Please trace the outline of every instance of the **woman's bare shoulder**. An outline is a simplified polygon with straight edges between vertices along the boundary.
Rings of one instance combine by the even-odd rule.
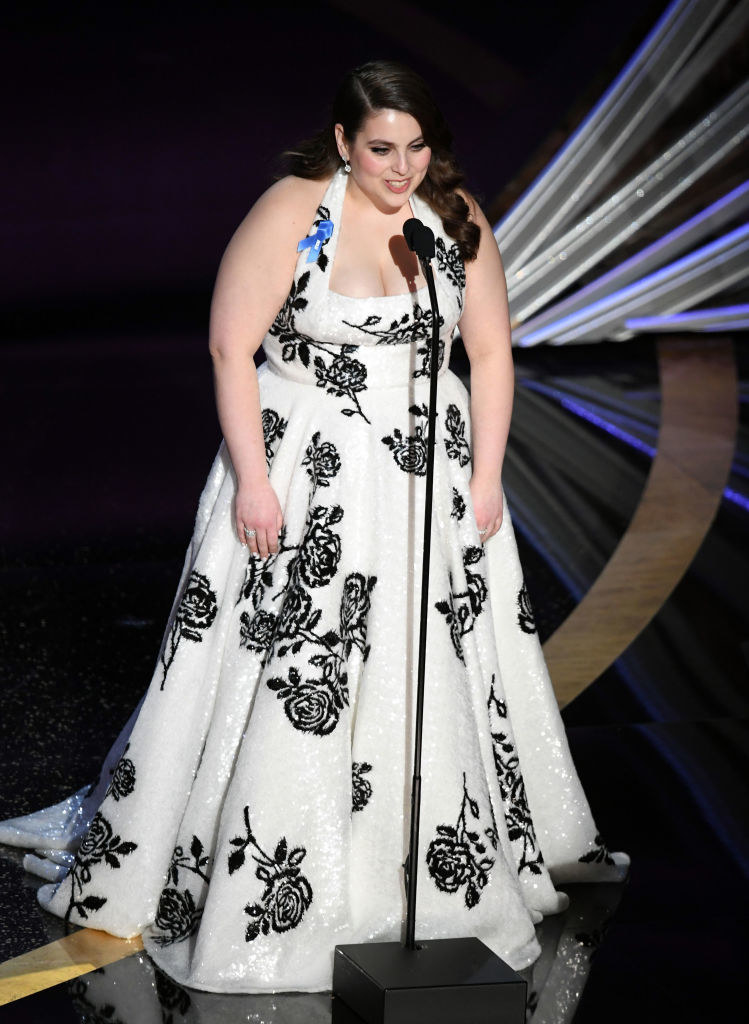
[[[330,177],[322,180],[308,179],[289,175],[278,180],[262,194],[250,212],[257,211],[264,215],[272,214],[296,221],[300,218],[308,220],[310,224],[330,182]]]
[[[307,234],[314,219],[315,213],[329,183],[329,179],[321,181],[310,180],[287,176],[274,183],[258,199],[238,226],[228,248],[237,253],[246,254],[258,248],[269,254],[295,253],[298,240]]]

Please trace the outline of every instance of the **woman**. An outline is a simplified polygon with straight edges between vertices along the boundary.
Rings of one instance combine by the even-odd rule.
[[[403,221],[415,215],[435,231],[441,342],[437,418],[417,937],[475,934],[518,969],[539,954],[533,924],[567,904],[552,882],[619,877],[627,859],[604,848],[574,770],[535,631],[499,480],[513,397],[510,334],[502,266],[490,227],[463,185],[450,150],[450,135],[422,79],[401,65],[377,61],[350,72],[338,93],[329,127],[290,155],[292,173],[267,190],[240,225],[221,262],[210,317],[218,413],[225,438],[201,498],[194,532],[153,682],[107,758],[99,783],[53,808],[4,824],[0,839],[38,848],[26,865],[57,881],[39,888],[41,905],[73,922],[128,936],[140,933],[153,959],[180,983],[217,992],[329,989],[336,943],[400,938],[405,902],[402,867],[408,844],[414,665],[417,648],[431,315],[421,269],[402,238]],[[455,326],[459,326],[471,365],[471,397],[447,365]],[[256,373],[252,356],[262,342],[267,360]]]

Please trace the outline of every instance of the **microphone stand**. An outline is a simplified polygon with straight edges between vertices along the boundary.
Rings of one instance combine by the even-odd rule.
[[[417,254],[428,288],[432,317],[432,332],[430,350],[430,385],[427,436],[427,460],[426,469],[421,590],[420,626],[417,679],[417,688],[409,852],[404,865],[407,897],[406,948],[413,950],[417,948],[415,941],[415,924],[421,789],[421,768],[427,632],[429,602],[428,597],[434,476],[434,456],[439,345],[439,310],[431,262],[435,252],[434,233],[413,217],[403,225],[408,247]]]
[[[414,217],[404,223],[403,232],[410,250],[417,254],[426,279],[432,312],[429,410],[428,419],[419,644],[409,851],[404,864],[407,904],[405,942],[377,942],[337,945],[334,952],[332,1024],[458,1024],[524,1024],[526,1003],[526,982],[477,937],[462,937],[415,942],[415,926],[421,787],[421,770],[431,538],[437,386],[439,354],[439,312],[431,260],[436,252],[433,231]]]

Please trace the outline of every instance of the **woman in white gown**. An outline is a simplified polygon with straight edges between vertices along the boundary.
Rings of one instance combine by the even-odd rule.
[[[97,783],[51,808],[0,824],[0,841],[34,848],[25,866],[51,880],[38,891],[40,904],[68,921],[125,936],[142,934],[146,951],[176,981],[200,989],[231,992],[316,991],[331,988],[333,949],[339,943],[400,938],[405,911],[404,860],[407,849],[425,468],[431,314],[420,267],[401,236],[404,221],[415,215],[435,231],[440,346],[424,739],[417,938],[475,934],[517,969],[539,955],[533,924],[567,905],[554,883],[622,877],[627,857],[609,854],[599,836],[573,765],[533,623],[500,481],[514,382],[502,264],[489,225],[461,184],[446,126],[421,78],[396,63],[376,62],[351,71],[336,97],[330,126],[290,155],[293,173],[266,191],[241,224],[222,258],[212,305],[211,345],[223,442],[209,475],[152,683],[111,750]],[[471,363],[471,395],[448,367],[451,341],[458,326]],[[252,355],[261,343],[267,359],[256,372]]]

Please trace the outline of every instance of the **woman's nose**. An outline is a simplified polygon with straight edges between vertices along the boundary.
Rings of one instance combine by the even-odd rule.
[[[398,152],[396,151],[394,155],[393,164],[393,170],[401,174],[405,174],[408,169],[408,158],[406,152]]]

